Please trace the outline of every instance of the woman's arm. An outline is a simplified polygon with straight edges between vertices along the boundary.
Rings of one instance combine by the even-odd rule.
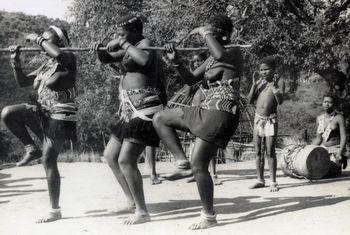
[[[208,62],[208,59],[193,72],[192,72],[184,66],[182,62],[178,57],[177,52],[173,44],[169,43],[164,46],[166,48],[167,54],[168,59],[171,61],[172,66],[176,71],[176,72],[186,84],[190,85],[190,86],[195,84],[201,80],[203,79],[205,71],[206,66]]]
[[[139,44],[140,45],[135,46],[126,41],[120,40],[120,45],[133,60],[136,63],[141,66],[146,66],[152,59],[154,55],[154,52],[149,51],[140,49],[139,47],[149,47],[153,45],[151,41],[147,39],[143,39]]]
[[[14,76],[16,83],[21,87],[25,87],[33,85],[33,82],[40,68],[27,75],[25,75],[22,69],[20,58],[20,50],[19,52],[20,46],[10,46],[9,48],[11,53],[11,57],[10,61]]]
[[[230,62],[232,59],[232,54],[230,50],[226,50],[217,40],[214,36],[213,34],[213,30],[211,27],[207,26],[203,26],[192,30],[191,34],[199,33],[203,38],[205,41],[208,47],[210,53],[216,61],[221,62]]]
[[[322,139],[321,132],[320,134],[317,130],[317,128],[316,129],[316,136],[314,140],[313,138],[312,145],[321,145],[322,141]],[[316,128],[317,126],[318,128],[319,122],[318,124],[318,119],[317,117],[316,124]]]
[[[121,50],[119,47],[117,51],[102,51],[98,49],[101,47],[103,47],[103,44],[99,42],[94,42],[94,43],[89,44],[90,52],[97,51],[98,59],[103,63],[107,63],[120,62],[123,58],[125,55],[125,50]]]
[[[342,156],[343,152],[345,148],[346,142],[346,127],[345,120],[343,116],[344,115],[338,115],[339,119],[338,117],[338,124],[340,132],[340,143],[339,156]]]

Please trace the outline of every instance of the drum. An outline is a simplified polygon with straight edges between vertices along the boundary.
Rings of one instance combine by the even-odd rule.
[[[320,179],[326,175],[330,168],[330,164],[331,164],[328,152],[325,148],[319,146],[313,145],[290,145],[282,150],[282,155],[280,163],[281,168],[285,175],[297,178],[306,178],[312,180]]]

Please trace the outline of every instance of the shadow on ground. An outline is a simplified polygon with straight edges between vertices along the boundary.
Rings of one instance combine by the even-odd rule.
[[[44,177],[24,178],[9,180],[6,178],[10,178],[11,174],[8,174],[0,173],[0,198],[4,198],[9,199],[9,197],[24,195],[31,193],[42,192],[48,191],[43,189],[29,190],[25,189],[25,188],[33,186],[32,184],[18,184],[12,185],[10,184],[28,182],[35,180],[43,180],[47,179]],[[6,200],[4,201],[0,201],[0,203],[6,203],[10,202],[10,200]]]
[[[219,214],[226,214],[233,215],[232,218],[224,219],[219,220],[219,226],[248,221],[270,216],[318,207],[329,206],[345,201],[350,200],[350,197],[334,197],[327,195],[328,196],[304,197],[281,197],[265,198],[258,196],[248,196],[232,198],[219,198],[215,199],[215,211]],[[152,203],[147,205],[152,216],[152,221],[158,221],[173,220],[191,218],[199,216],[200,210],[200,200],[171,200],[168,202]],[[96,217],[115,216],[122,215],[122,213],[114,212],[110,212],[106,209],[104,210],[99,210],[87,211],[84,216],[65,218],[68,219],[91,217]],[[243,213],[247,215],[237,217],[237,214],[241,214]]]

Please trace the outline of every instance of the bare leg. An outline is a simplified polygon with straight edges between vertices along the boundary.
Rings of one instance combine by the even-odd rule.
[[[214,183],[214,185],[222,185],[222,181],[218,179],[218,177],[216,171],[216,158],[214,157],[210,162],[209,168],[212,179]]]
[[[28,110],[25,104],[19,104],[17,105],[6,106],[1,113],[1,119],[8,129],[12,133],[25,145],[33,145],[35,144],[26,127],[27,126],[36,134],[41,141],[43,140],[43,137],[40,125],[32,112],[33,111]]]
[[[133,197],[126,180],[122,172],[118,163],[118,160],[121,148],[121,142],[113,135],[111,135],[110,139],[104,151],[104,156],[115,177],[120,185],[125,195],[127,200],[127,207],[117,212],[134,212],[135,208],[135,203]]]
[[[154,185],[162,183],[160,182],[162,181],[158,179],[158,176],[156,172],[156,149],[155,147],[147,146],[146,145],[145,152],[145,161],[148,166],[150,172],[150,176],[151,184]]]
[[[192,167],[202,204],[202,213],[207,218],[201,218],[200,222],[192,224],[189,228],[193,230],[201,229],[205,229],[216,225],[215,213],[213,209],[213,183],[212,179],[208,170],[209,162],[215,155],[217,151],[217,146],[215,145],[200,139],[201,138],[196,138],[196,142],[193,150],[192,157]],[[207,219],[211,217],[213,219]]]
[[[275,192],[279,190],[277,186],[276,178],[277,164],[277,160],[275,150],[276,137],[272,136],[270,137],[266,137],[266,155],[268,159],[268,162],[270,174],[270,180],[271,182],[270,186],[270,190],[271,192]]]
[[[43,165],[45,169],[47,179],[49,195],[51,207],[50,214],[38,220],[37,219],[37,223],[42,223],[51,222],[56,220],[61,219],[61,214],[59,205],[60,189],[60,176],[57,165],[57,160],[60,149],[64,141],[62,140],[53,140],[46,137],[45,136],[43,144]]]
[[[188,161],[182,148],[181,143],[175,130],[176,129],[181,130],[188,131],[188,129],[185,125],[182,119],[183,113],[182,109],[169,109],[161,111],[154,115],[153,120],[153,124],[159,136],[162,140],[165,145],[174,156],[178,164],[178,170],[171,174],[165,177],[166,179],[171,180],[175,180],[191,176],[192,174],[190,167],[189,161]]]
[[[256,153],[256,162],[257,178],[257,182],[251,186],[250,185],[250,189],[260,188],[265,187],[264,172],[265,159],[264,158],[264,151],[261,151],[262,147],[262,142],[263,138],[260,137],[256,134],[254,134],[254,141]]]
[[[25,153],[22,160],[16,166],[22,166],[26,165],[30,162],[41,157],[42,155],[41,151],[35,144],[26,127],[26,126],[30,128],[38,138],[42,141],[43,137],[41,129],[39,122],[31,109],[29,111],[25,104],[19,104],[17,105],[7,106],[2,110],[1,114],[1,118],[3,122],[6,126],[25,146]]]
[[[137,166],[138,157],[142,152],[146,146],[139,144],[130,142],[124,139],[120,152],[118,161],[121,170],[128,184],[130,190],[135,202],[136,208],[135,214],[131,217],[122,222],[127,225],[143,223],[149,221],[150,221],[150,217],[146,207],[143,188],[143,183],[141,174]]]

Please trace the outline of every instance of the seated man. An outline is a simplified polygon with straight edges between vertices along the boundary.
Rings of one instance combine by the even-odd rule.
[[[330,156],[331,162],[331,166],[329,171],[325,177],[333,176],[341,174],[341,170],[347,168],[347,160],[344,154],[346,142],[346,137],[345,120],[343,115],[339,113],[336,109],[336,99],[334,95],[330,94],[325,94],[322,105],[324,113],[317,117],[317,130],[316,137],[313,141],[313,145],[320,145],[328,150]]]

